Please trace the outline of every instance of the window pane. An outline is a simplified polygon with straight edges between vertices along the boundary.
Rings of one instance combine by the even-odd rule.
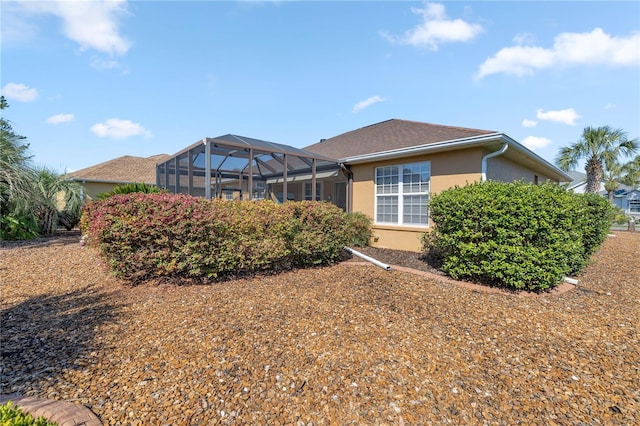
[[[398,223],[398,196],[379,196],[376,198],[377,206],[377,213],[376,220],[377,222],[392,223]]]
[[[406,195],[403,199],[403,223],[408,224],[416,224],[427,225],[429,219],[427,205],[428,196],[426,194],[422,195]]]
[[[403,166],[403,193],[414,193],[427,192],[429,191],[430,171],[430,162],[420,162],[418,163],[412,163]]]
[[[384,167],[379,167],[375,169],[375,173],[376,191],[377,194],[394,194],[398,193],[399,171],[398,166],[388,166]]]
[[[312,187],[311,182],[305,182],[304,185],[304,199],[307,200],[312,200]],[[321,201],[322,197],[322,188],[321,183],[320,181],[316,181],[316,201]]]

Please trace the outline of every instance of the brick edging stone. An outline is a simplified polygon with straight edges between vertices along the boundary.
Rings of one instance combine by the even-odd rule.
[[[49,421],[57,423],[60,426],[103,426],[102,421],[89,409],[83,405],[66,401],[62,401],[15,395],[0,395],[0,404],[4,404],[11,401],[13,405],[20,407],[23,412],[30,414],[35,418],[43,417]]]

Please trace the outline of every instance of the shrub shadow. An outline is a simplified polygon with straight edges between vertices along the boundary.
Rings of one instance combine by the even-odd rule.
[[[2,310],[0,319],[2,340],[0,351],[0,394],[15,394],[45,397],[45,387],[55,383],[62,378],[64,371],[83,369],[91,363],[91,353],[100,349],[101,344],[97,338],[97,333],[101,324],[114,321],[118,316],[120,305],[112,300],[110,296],[93,287],[87,287],[58,295],[44,295],[31,298],[14,306]]]
[[[48,236],[42,236],[29,240],[0,240],[0,249],[31,248],[37,248],[45,246],[65,246],[80,243],[81,233],[78,229],[69,231],[63,230],[57,230],[55,234]]]

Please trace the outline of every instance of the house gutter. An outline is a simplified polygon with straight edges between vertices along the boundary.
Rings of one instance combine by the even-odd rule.
[[[491,142],[501,142],[508,145],[515,151],[524,155],[530,160],[538,164],[543,165],[554,171],[557,176],[559,181],[572,182],[572,177],[538,155],[522,146],[521,144],[503,133],[492,133],[490,134],[458,139],[423,145],[356,156],[343,158],[338,161],[348,165],[399,158],[451,150],[456,149],[462,149],[485,145]]]
[[[492,152],[482,157],[481,164],[481,181],[483,182],[487,180],[486,174],[487,172],[487,160],[494,157],[504,154],[510,145],[506,142],[505,141],[502,147],[499,151]]]
[[[399,149],[379,152],[340,159],[340,162],[351,165],[356,164],[395,158],[412,156],[424,153],[466,148],[485,144],[485,143],[502,139],[503,134],[499,133],[493,133],[487,135],[451,140]]]

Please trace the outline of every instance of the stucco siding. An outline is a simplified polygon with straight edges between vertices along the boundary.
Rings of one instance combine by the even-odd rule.
[[[539,171],[535,171],[514,162],[503,156],[499,156],[487,159],[487,179],[492,180],[510,182],[520,180],[531,183],[541,183],[551,179]]]
[[[82,185],[85,198],[91,199],[95,199],[96,194],[108,192],[114,189],[119,184],[114,183],[90,182],[87,182]]]
[[[370,218],[375,219],[375,169],[379,167],[425,161],[431,161],[431,194],[437,193],[456,185],[461,186],[481,179],[481,161],[483,152],[480,148],[396,159],[364,164],[352,165],[351,170],[353,174],[353,211],[364,213]],[[376,224],[374,219],[373,234],[371,244],[376,247],[415,251],[421,251],[420,237],[429,227],[391,225],[387,224]]]

